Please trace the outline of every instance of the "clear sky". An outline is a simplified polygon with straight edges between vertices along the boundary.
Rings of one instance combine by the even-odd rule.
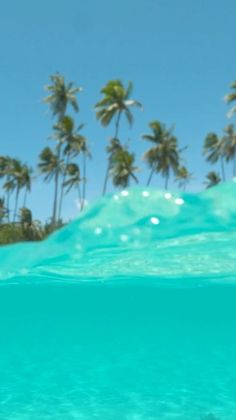
[[[143,103],[144,111],[135,110],[135,124],[131,130],[127,127],[126,120],[122,120],[121,141],[130,140],[130,147],[136,151],[139,165],[143,168],[140,178],[144,183],[148,174],[140,158],[148,145],[140,138],[142,133],[147,132],[147,124],[155,118],[169,125],[175,124],[175,132],[181,145],[189,145],[186,157],[188,167],[195,177],[188,189],[195,191],[201,189],[205,173],[211,168],[202,161],[202,143],[207,132],[214,131],[220,134],[223,127],[229,122],[226,117],[227,107],[223,100],[224,94],[228,92],[230,83],[236,78],[236,57],[235,50],[236,28],[235,22],[236,10],[236,0],[85,0],[41,0],[37,2],[30,0],[10,0],[1,4],[0,23],[0,64],[1,72],[0,85],[1,99],[0,104],[1,126],[0,155],[9,154],[35,165],[41,149],[50,143],[52,121],[46,105],[41,102],[44,95],[43,86],[48,83],[50,74],[59,71],[68,79],[83,87],[83,91],[78,97],[81,110],[77,118],[78,123],[87,123],[83,133],[89,138],[93,156],[88,173],[88,193],[90,202],[100,195],[105,171],[105,148],[108,139],[113,133],[113,127],[103,129],[96,120],[93,106],[100,97],[99,90],[109,79],[120,78],[125,83],[132,79],[134,86],[133,97]],[[32,194],[28,204],[33,210],[35,218],[44,218],[51,214],[51,188],[39,181],[34,181]],[[74,195],[66,199],[64,215],[72,218],[77,213]],[[153,181],[153,186],[163,186],[163,180],[157,176]]]

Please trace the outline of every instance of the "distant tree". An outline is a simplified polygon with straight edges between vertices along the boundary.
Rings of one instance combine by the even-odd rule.
[[[236,80],[231,83],[230,87],[232,90],[232,92],[228,94],[226,94],[224,98],[227,104],[235,103],[236,99]],[[236,106],[233,106],[228,113],[228,117],[232,117],[236,112]]]
[[[179,167],[181,150],[178,147],[178,142],[176,137],[172,133],[172,129],[166,129],[165,125],[156,120],[150,123],[149,126],[151,130],[151,134],[145,134],[141,137],[144,139],[152,142],[155,145],[144,154],[144,159],[148,164],[150,166],[151,170],[147,183],[148,186],[151,181],[152,177],[154,173],[161,173],[165,180],[165,189],[167,189],[171,171],[175,174]]]
[[[80,87],[76,87],[73,82],[66,83],[63,75],[56,73],[50,76],[51,84],[46,86],[45,89],[49,94],[45,99],[44,97],[44,102],[48,104],[52,112],[52,115],[57,117],[59,122],[65,115],[68,105],[71,105],[75,112],[79,112],[79,107],[76,96],[83,89]]]
[[[82,170],[83,174],[82,178],[82,193],[81,204],[82,206],[81,211],[83,208],[86,197],[87,172],[87,159],[92,157],[88,146],[88,141],[86,137],[81,134],[81,130],[85,127],[83,123],[76,128],[75,129],[74,122],[71,118],[68,122],[69,131],[64,138],[64,149],[63,153],[66,158],[65,166],[64,167],[65,169],[63,177],[62,189],[62,193],[61,198],[63,194],[63,190],[67,173],[67,168],[71,158],[74,158],[81,155],[82,157]],[[61,206],[58,208],[61,209]],[[67,119],[70,117],[66,117]],[[59,212],[60,215],[60,209]]]
[[[95,105],[96,115],[98,120],[100,120],[101,124],[106,127],[115,119],[115,132],[113,138],[118,139],[121,116],[124,114],[130,126],[132,126],[133,120],[133,116],[130,110],[131,107],[137,107],[142,108],[141,103],[136,100],[130,98],[131,94],[132,94],[133,86],[130,81],[126,89],[123,84],[120,80],[110,80],[106,85],[101,91],[103,98]],[[107,184],[109,177],[110,168],[108,163],[103,188],[103,196],[106,192]]]
[[[26,201],[27,192],[30,191],[31,187],[31,170],[26,164],[22,164],[21,161],[20,161],[16,159],[12,159],[10,169],[8,169],[8,173],[10,177],[8,182],[5,183],[3,187],[7,190],[12,191],[16,190],[15,191],[15,203],[13,217],[13,221],[14,223],[16,219],[18,206],[19,196],[22,189],[25,189],[25,193],[24,202]]]
[[[80,208],[82,211],[84,204],[82,197],[80,185],[83,180],[81,178],[79,166],[75,163],[69,163],[66,169],[67,177],[64,183],[64,187],[66,188],[65,194],[69,193],[72,188],[76,189],[77,190],[78,198],[80,204]]]
[[[2,198],[0,198],[0,224],[3,223],[6,217],[7,213],[7,209],[5,205],[5,201],[4,197]]]
[[[184,166],[182,166],[177,169],[176,174],[175,181],[178,182],[179,187],[183,189],[185,192],[187,184],[193,179],[193,174],[189,172],[187,168]]]
[[[220,159],[221,168],[222,180],[225,181],[225,170],[224,166],[225,152],[225,138],[220,138],[214,133],[208,133],[208,134],[205,139],[203,153],[206,157],[206,160],[212,164],[213,164],[217,163]]]
[[[236,133],[234,129],[234,125],[230,123],[224,130],[225,133],[224,138],[224,152],[225,158],[227,162],[232,161],[233,165],[233,177],[236,177]]]
[[[58,158],[57,154],[55,154],[49,147],[45,147],[42,151],[39,156],[39,162],[38,166],[41,173],[45,175],[44,180],[49,183],[52,179],[54,182],[54,198],[53,203],[52,222],[51,222],[54,227],[56,225],[57,217],[58,194],[59,192],[59,175],[62,171],[61,167],[62,163]]]
[[[215,186],[221,182],[221,178],[220,178],[219,174],[214,171],[210,171],[206,176],[206,181],[204,183],[206,186],[206,188],[210,188],[214,186]]]
[[[66,83],[64,77],[60,73],[56,73],[50,76],[51,84],[44,87],[49,94],[43,101],[48,104],[52,112],[52,116],[57,118],[57,123],[54,127],[54,134],[53,138],[57,140],[56,152],[57,160],[61,164],[56,168],[55,181],[55,189],[56,193],[54,197],[54,209],[52,223],[53,225],[59,222],[62,205],[63,195],[63,187],[64,181],[62,165],[62,155],[61,151],[63,142],[65,141],[65,137],[71,134],[68,131],[73,120],[70,117],[66,116],[67,109],[69,105],[72,107],[75,112],[79,112],[79,107],[76,95],[83,89],[80,87],[76,87],[73,82]],[[61,192],[59,195],[59,184],[61,185]],[[60,183],[60,178],[61,174],[63,178],[61,184]],[[57,209],[58,211],[58,218],[57,215]]]
[[[114,186],[119,187],[125,188],[130,185],[131,179],[138,183],[138,179],[135,174],[140,170],[135,164],[135,154],[131,153],[124,147],[115,152],[112,156],[111,162],[110,162],[112,182],[113,182]]]

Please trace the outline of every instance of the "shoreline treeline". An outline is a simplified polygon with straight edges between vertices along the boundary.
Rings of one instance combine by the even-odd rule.
[[[75,86],[73,82],[66,82],[63,75],[57,73],[50,76],[50,84],[46,86],[47,95],[43,100],[49,107],[53,120],[52,134],[50,138],[54,141],[53,147],[46,146],[39,155],[37,168],[33,170],[28,164],[9,156],[0,156],[0,185],[2,192],[0,199],[0,244],[22,241],[41,240],[56,229],[63,226],[63,205],[65,197],[71,190],[76,190],[80,209],[82,212],[86,203],[87,185],[87,161],[92,155],[88,140],[83,134],[84,123],[77,125],[75,118],[71,115],[71,111],[78,115],[79,111],[78,95],[83,91],[81,87]],[[106,148],[107,156],[107,162],[104,181],[101,190],[102,196],[106,193],[109,180],[117,188],[125,188],[132,184],[139,184],[138,174],[140,170],[136,164],[135,154],[128,145],[122,142],[120,138],[120,127],[125,118],[131,127],[134,119],[132,110],[136,108],[142,110],[142,103],[132,98],[133,88],[131,81],[126,87],[120,80],[110,80],[101,90],[102,99],[94,106],[97,119],[104,128],[112,124],[114,132]],[[164,179],[164,188],[168,189],[170,177],[174,178],[180,188],[185,190],[188,183],[193,179],[193,175],[186,166],[183,154],[187,147],[179,148],[179,142],[172,128],[168,128],[163,122],[156,120],[150,122],[147,133],[142,135],[142,139],[150,146],[142,158],[150,170],[146,184],[150,185],[155,174],[160,174]],[[207,162],[213,165],[218,164],[220,168],[220,173],[213,170],[206,175],[205,184],[207,189],[226,180],[225,169],[226,164],[231,163],[233,168],[233,177],[236,177],[236,132],[233,124],[229,124],[220,136],[213,132],[207,133],[203,147],[203,154]],[[52,200],[52,213],[49,220],[46,224],[34,220],[31,210],[27,206],[27,200],[32,188],[32,182],[36,175],[36,170],[44,181],[53,183],[54,189]],[[225,102],[230,103],[236,102],[236,81],[231,84],[232,92],[225,96]],[[229,116],[236,114],[236,105],[229,111]]]

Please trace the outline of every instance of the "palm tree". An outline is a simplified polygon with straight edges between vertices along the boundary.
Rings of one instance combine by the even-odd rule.
[[[15,196],[15,204],[13,216],[13,222],[15,222],[17,214],[18,202],[21,189],[25,188],[27,190],[25,191],[30,191],[31,181],[30,174],[30,170],[27,166],[26,164],[22,164],[19,160],[15,159],[12,159],[11,164],[12,166],[10,170],[10,174],[11,178],[9,182],[8,189],[12,190],[11,189],[16,191]],[[5,188],[7,189],[6,185],[5,183]]]
[[[151,169],[149,177],[147,181],[147,186],[149,186],[151,182],[154,172],[157,172],[157,167],[159,156],[159,152],[160,144],[166,139],[170,136],[170,131],[166,129],[165,125],[156,120],[149,123],[149,128],[151,129],[152,133],[150,134],[146,134],[142,135],[142,139],[149,141],[155,145],[144,154],[144,160],[146,160]]]
[[[180,188],[184,188],[183,189],[185,192],[186,188],[187,185],[193,177],[193,174],[189,172],[187,168],[184,166],[182,166],[177,169],[175,181],[178,182]]]
[[[230,86],[232,90],[232,92],[228,94],[226,94],[224,98],[227,104],[234,103],[235,103],[236,99],[236,80],[232,82]],[[236,106],[233,106],[228,113],[228,117],[230,117],[234,114],[236,113]]]
[[[25,164],[24,164],[21,169],[21,176],[20,174],[21,180],[21,187],[25,189],[23,202],[23,206],[24,208],[26,207],[27,195],[31,190],[31,185],[32,179],[31,177],[32,173],[32,169]]]
[[[133,86],[131,82],[129,82],[127,88],[126,88],[120,80],[111,80],[102,88],[101,93],[104,97],[95,105],[96,115],[97,119],[100,120],[102,125],[106,127],[115,119],[115,129],[114,138],[118,138],[120,122],[122,114],[124,114],[130,126],[132,126],[133,120],[133,116],[130,110],[131,107],[137,107],[142,108],[141,103],[136,100],[130,98],[131,94],[132,94]],[[103,189],[103,196],[106,192],[108,179],[110,170],[109,163],[106,172]]]
[[[173,136],[172,136],[167,139],[166,139],[160,144],[159,151],[159,158],[157,168],[157,172],[161,173],[165,179],[165,189],[168,189],[168,184],[171,170],[175,173],[176,173],[179,167],[179,162],[180,158],[179,155],[179,151],[177,147],[177,138]]]
[[[147,183],[149,185],[153,176],[154,172],[160,173],[164,176],[165,180],[165,189],[167,189],[170,175],[172,170],[175,174],[179,168],[180,154],[184,149],[178,149],[178,145],[177,138],[173,136],[170,129],[166,129],[165,125],[158,121],[154,121],[149,124],[149,126],[153,132],[150,134],[145,134],[141,137],[144,139],[152,142],[155,145],[145,153],[144,158],[147,162],[151,169],[151,171]]]
[[[111,164],[111,173],[112,179],[114,186],[119,187],[125,188],[129,186],[132,179],[137,183],[139,183],[135,173],[139,171],[138,167],[134,165],[135,158],[134,154],[129,152],[126,148],[122,148],[113,154]]]
[[[50,76],[51,84],[44,87],[49,94],[43,101],[49,105],[51,109],[53,116],[57,116],[59,121],[65,116],[68,105],[71,105],[74,111],[78,112],[79,108],[76,96],[83,89],[80,87],[75,87],[73,82],[66,83],[64,78],[65,77],[58,73],[56,73]]]
[[[42,151],[39,156],[40,161],[38,165],[40,172],[45,175],[44,180],[47,182],[51,182],[49,181],[54,180],[54,198],[53,203],[52,222],[52,226],[55,226],[57,221],[58,196],[59,182],[59,175],[61,172],[61,162],[58,158],[57,154],[55,154],[49,147],[45,147]]]
[[[206,184],[206,188],[210,188],[220,183],[221,182],[221,178],[220,178],[219,174],[214,171],[209,172],[206,176],[206,181],[203,183]]]
[[[8,211],[7,213],[8,219],[8,223],[10,220],[10,194],[13,192],[14,188],[14,184],[12,176],[12,170],[14,159],[13,159],[8,156],[1,156],[0,159],[0,178],[5,178],[5,181],[3,185],[3,188],[6,194],[6,206]]]
[[[76,188],[77,189],[79,204],[80,202],[80,209],[82,210],[84,204],[82,198],[80,186],[82,179],[80,174],[80,170],[78,165],[74,163],[69,163],[67,166],[66,170],[67,174],[67,179],[64,183],[64,187],[67,187],[66,191],[66,195],[72,188]]]
[[[3,196],[1,199],[0,197],[0,225],[3,222],[7,214],[7,210],[5,204],[5,200]]]
[[[67,168],[71,157],[76,157],[82,153],[82,162],[83,174],[82,181],[83,179],[82,194],[82,210],[86,197],[87,170],[86,164],[88,156],[91,159],[91,155],[87,144],[88,142],[85,136],[83,136],[80,132],[83,128],[85,124],[81,124],[79,127],[75,128],[73,118],[66,116],[66,125],[64,128],[64,135],[62,135],[63,141],[65,144],[64,150],[63,152],[66,157],[66,162],[64,167],[64,171],[62,184],[61,195],[59,210],[59,214],[60,214],[62,203],[64,184],[65,186],[65,180],[67,173]]]
[[[225,170],[224,166],[225,148],[225,138],[220,138],[214,133],[209,133],[205,138],[203,154],[206,156],[206,160],[211,163],[214,164],[218,162],[218,160],[220,160],[222,177],[223,181],[225,181]]]
[[[56,150],[57,161],[61,163],[61,153],[62,139],[57,131],[61,131],[62,136],[64,135],[63,130],[66,126],[68,130],[68,125],[69,117],[65,118],[66,113],[68,105],[71,105],[74,111],[78,112],[79,108],[76,97],[77,93],[81,92],[82,88],[80,87],[75,87],[73,82],[66,83],[64,78],[61,74],[57,73],[50,77],[51,81],[51,85],[47,85],[46,90],[50,93],[44,100],[45,103],[49,104],[52,112],[52,116],[57,116],[57,124],[54,128],[58,136],[58,144]],[[57,174],[55,174],[55,181],[57,186],[55,189],[56,193],[56,201],[58,197],[58,187],[61,170],[61,164],[56,168]],[[55,196],[54,198],[54,207],[52,223],[55,224],[57,216],[55,212],[57,209],[57,200],[55,203]],[[62,206],[62,198],[60,200],[61,204],[59,206],[59,214]],[[63,195],[63,181],[62,185],[61,198]]]
[[[64,144],[64,150],[69,147],[67,145],[71,143],[74,136],[74,121],[72,117],[65,115],[58,122],[54,127],[55,134],[51,137],[57,141],[57,156],[59,161],[61,158],[61,149]],[[69,162],[70,154],[68,151],[66,161],[61,167],[62,171],[62,178],[60,195],[59,199],[58,212],[58,219],[60,219],[61,212],[64,193],[64,185],[66,174],[66,168]]]
[[[224,139],[224,148],[225,158],[227,162],[232,161],[233,161],[233,177],[236,177],[236,133],[234,130],[234,126],[235,125],[231,124],[224,129],[225,134]]]

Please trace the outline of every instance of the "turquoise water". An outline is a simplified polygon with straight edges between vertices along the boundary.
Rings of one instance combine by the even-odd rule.
[[[204,419],[236,420],[236,184],[232,182],[196,195],[139,189],[130,190],[105,198],[87,210],[85,214],[42,243],[0,247],[0,420],[60,419],[143,420],[160,419],[197,420]]]

